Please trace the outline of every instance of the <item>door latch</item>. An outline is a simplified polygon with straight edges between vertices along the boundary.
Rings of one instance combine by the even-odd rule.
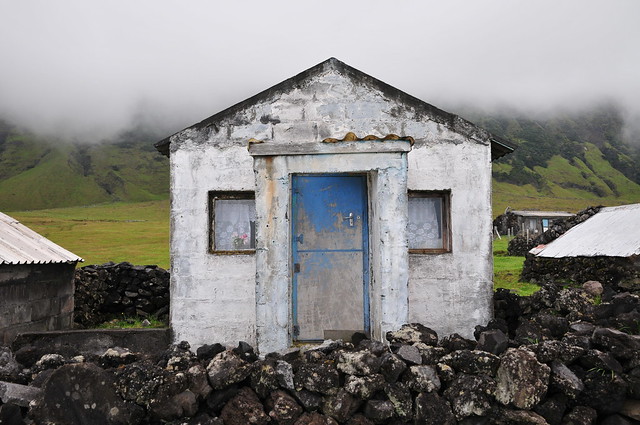
[[[345,216],[343,216],[343,220],[348,220],[349,222],[349,227],[353,227],[354,225],[354,216],[353,212],[350,212],[349,215]]]

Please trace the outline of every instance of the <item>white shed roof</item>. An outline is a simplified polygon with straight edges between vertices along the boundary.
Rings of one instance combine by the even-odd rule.
[[[540,245],[529,252],[539,257],[557,258],[582,256],[586,257],[605,256],[628,257],[640,254],[640,203],[615,207],[602,208],[598,213],[582,223],[573,227],[555,240],[546,245]]]
[[[518,210],[514,210],[510,212],[516,215],[526,217],[543,217],[541,218],[550,217],[570,217],[574,215],[574,214],[568,212],[558,211],[540,211]]]
[[[71,263],[85,260],[47,239],[6,214],[0,213],[0,264],[36,264],[59,263]]]

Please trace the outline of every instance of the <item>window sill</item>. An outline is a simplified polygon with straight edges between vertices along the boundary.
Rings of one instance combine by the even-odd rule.
[[[450,253],[453,251],[446,249],[409,249],[409,254],[443,254]]]
[[[255,254],[256,250],[254,249],[250,249],[252,250],[229,250],[225,251],[221,250],[217,251],[209,251],[210,254],[217,255],[250,255]]]

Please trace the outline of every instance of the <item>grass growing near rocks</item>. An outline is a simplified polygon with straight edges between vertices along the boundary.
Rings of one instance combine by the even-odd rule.
[[[90,206],[14,212],[6,213],[25,225],[84,259],[84,265],[126,261],[139,265],[153,264],[165,268],[169,267],[169,200],[135,203],[115,203]]]
[[[524,296],[531,295],[539,289],[539,286],[531,283],[519,281],[522,270],[525,257],[513,256],[507,256],[508,239],[504,237],[501,239],[497,239],[493,241],[494,267],[494,289],[503,288],[511,290],[519,295]]]
[[[125,317],[118,319],[114,319],[104,323],[98,326],[99,329],[126,329],[149,328],[162,328],[167,327],[168,324],[153,317],[150,317],[146,319],[141,317]]]

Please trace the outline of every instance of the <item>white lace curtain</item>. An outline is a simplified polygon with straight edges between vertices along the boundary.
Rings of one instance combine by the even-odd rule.
[[[215,208],[214,213],[214,250],[246,250],[255,248],[255,201],[251,199],[247,200],[223,200],[217,199],[214,204]]]
[[[408,236],[410,249],[434,249],[443,248],[442,229],[442,199],[437,197],[411,197],[409,199]]]

